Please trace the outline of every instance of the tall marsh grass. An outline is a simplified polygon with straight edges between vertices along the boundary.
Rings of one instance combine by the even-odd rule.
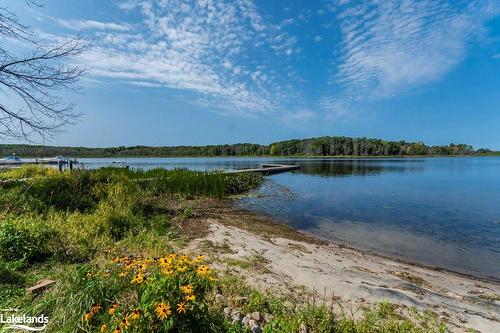
[[[182,169],[169,170],[157,169],[147,171],[131,170],[116,168],[106,168],[95,170],[69,172],[61,173],[50,171],[47,168],[29,166],[1,173],[0,178],[11,180],[0,184],[0,206],[5,211],[31,211],[42,212],[51,209],[69,211],[87,211],[95,208],[101,200],[118,196],[113,191],[120,187],[131,201],[141,196],[152,196],[166,194],[178,195],[186,197],[206,196],[216,198],[242,193],[258,186],[261,182],[263,176],[256,174],[227,174],[220,172],[205,172]]]

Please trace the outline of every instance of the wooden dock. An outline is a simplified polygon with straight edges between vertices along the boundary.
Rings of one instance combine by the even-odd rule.
[[[270,175],[285,172],[296,170],[300,169],[300,165],[291,165],[271,164],[261,164],[261,168],[242,169],[236,170],[230,170],[225,172],[230,173],[254,172],[260,173],[264,175]]]

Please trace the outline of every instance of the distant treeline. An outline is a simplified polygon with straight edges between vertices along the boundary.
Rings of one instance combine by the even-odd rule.
[[[491,154],[496,153],[486,149],[474,150],[472,146],[464,144],[452,144],[445,146],[428,146],[421,142],[389,141],[377,139],[341,137],[329,137],[323,137],[291,140],[276,142],[269,145],[264,145],[245,143],[225,145],[189,146],[157,147],[145,146],[95,148],[79,147],[68,147],[4,144],[0,146],[0,154],[4,156],[15,154],[22,157],[38,157],[59,155],[73,157],[191,157],[199,156],[203,157],[218,156],[400,156],[423,155],[458,155]]]

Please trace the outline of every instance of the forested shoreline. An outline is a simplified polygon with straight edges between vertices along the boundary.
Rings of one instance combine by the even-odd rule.
[[[389,141],[379,139],[323,136],[315,138],[297,139],[276,142],[268,145],[245,143],[198,146],[125,146],[97,148],[52,146],[17,144],[0,144],[0,155],[7,156],[14,154],[23,157],[38,157],[59,155],[73,157],[206,157],[229,156],[423,156],[427,155],[442,156],[475,155],[492,154],[496,153],[488,149],[481,149],[475,150],[472,146],[465,144],[451,144],[444,146],[428,146],[421,142]]]

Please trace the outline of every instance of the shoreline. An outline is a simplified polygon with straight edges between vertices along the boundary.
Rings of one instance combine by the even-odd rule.
[[[230,200],[215,201],[206,200],[199,216],[184,223],[182,228],[188,230],[196,222],[198,230],[201,221],[204,230],[189,244],[188,249],[211,248],[214,262],[222,268],[231,269],[247,277],[250,282],[258,287],[283,292],[296,293],[301,288],[339,297],[339,302],[349,307],[356,309],[375,304],[386,300],[407,310],[413,307],[423,310],[431,310],[448,323],[453,332],[462,332],[469,327],[482,332],[491,332],[500,326],[500,281],[452,271],[447,269],[422,265],[365,251],[322,239],[316,236],[293,229],[267,216],[234,207]]]
[[[285,225],[293,231],[316,239],[325,243],[355,251],[362,253],[364,255],[379,257],[382,259],[389,260],[401,263],[401,264],[410,265],[422,268],[439,272],[445,272],[461,276],[465,278],[474,279],[480,281],[500,284],[500,277],[488,276],[480,275],[472,273],[468,273],[437,265],[426,264],[422,262],[414,261],[410,259],[406,259],[402,256],[393,256],[389,254],[384,254],[373,250],[363,249],[359,247],[349,245],[337,240],[335,240],[320,236],[316,234],[302,230],[295,229],[284,222],[280,222],[276,217],[262,213],[244,209],[245,208],[233,207],[233,208],[242,210],[243,212],[256,215],[269,220],[273,225]]]
[[[481,154],[459,155],[379,155],[301,155],[231,155],[211,156],[195,155],[197,156],[187,155],[177,155],[179,156],[165,155],[137,156],[133,155],[67,155],[68,158],[97,158],[102,159],[125,158],[134,158],[138,159],[149,158],[225,158],[264,158],[287,159],[335,159],[367,159],[374,158],[372,159],[395,158],[399,159],[412,158],[446,158],[455,157],[459,158],[476,157],[500,157],[500,153],[494,154]],[[38,155],[23,155],[23,158],[42,158]]]
[[[427,264],[409,259],[405,259],[403,256],[399,256],[387,254],[380,253],[373,250],[369,250],[356,247],[345,244],[340,241],[333,240],[326,238],[321,237],[315,234],[306,232],[307,231],[295,230],[298,232],[306,234],[337,246],[345,248],[362,253],[366,255],[376,256],[385,259],[390,260],[404,264],[408,265],[412,265],[418,267],[430,270],[441,272],[445,272],[462,276],[466,278],[475,279],[479,281],[496,283],[500,283],[500,277],[488,276],[480,275],[473,273],[467,273],[462,271],[456,270],[442,266]]]

